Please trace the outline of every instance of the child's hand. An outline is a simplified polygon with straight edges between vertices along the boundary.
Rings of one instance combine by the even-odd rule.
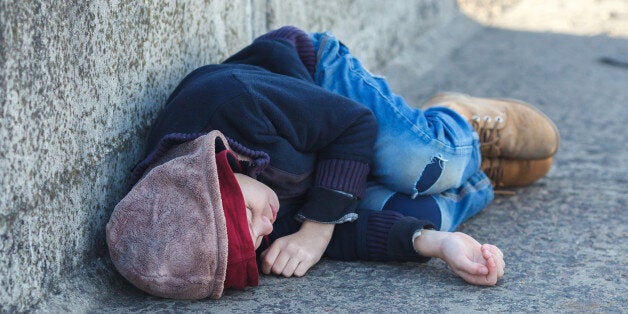
[[[305,221],[298,232],[275,240],[270,247],[261,253],[262,272],[266,274],[272,273],[289,277],[293,276],[301,277],[314,265],[319,261],[328,245],[334,230],[335,225],[331,224],[322,224],[310,221]]]
[[[471,237],[463,233],[458,232],[451,233],[449,237],[445,238],[442,244],[442,258],[456,274],[469,283],[479,285],[495,285],[499,279],[503,276],[504,272],[505,263],[503,259],[503,253],[495,245],[485,244],[482,245]]]
[[[427,256],[439,257],[445,261],[453,271],[468,283],[479,285],[495,285],[500,278],[503,277],[505,265],[503,254],[500,249],[493,245],[487,244],[482,245],[477,241],[468,235],[458,232],[452,233],[429,230],[425,230],[423,235],[416,239],[425,243],[415,243],[415,248],[418,246],[419,251],[423,252],[422,248],[427,252]]]

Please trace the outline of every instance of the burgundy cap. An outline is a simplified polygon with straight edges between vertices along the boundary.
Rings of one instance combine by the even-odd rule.
[[[176,146],[158,160],[153,168],[149,169],[115,208],[107,226],[107,240],[112,261],[120,273],[137,287],[151,294],[162,297],[187,299],[218,298],[222,295],[227,272],[228,252],[228,238],[216,160],[216,146],[228,148],[227,139],[217,130],[193,140]],[[241,192],[232,197],[242,198]]]

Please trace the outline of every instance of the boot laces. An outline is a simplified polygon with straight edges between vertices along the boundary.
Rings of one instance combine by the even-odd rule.
[[[504,168],[502,163],[502,159],[496,158],[492,158],[490,159],[486,159],[482,161],[481,169],[487,176],[491,181],[494,188],[494,193],[504,195],[514,195],[517,194],[513,191],[504,189],[504,184],[503,180],[504,174]]]
[[[471,116],[470,122],[472,126],[478,134],[480,139],[480,146],[482,154],[486,156],[500,156],[500,135],[498,125],[504,122],[504,119],[500,116],[490,117],[492,116],[484,116],[483,118],[477,115]]]
[[[487,159],[483,161],[481,169],[489,178],[493,184],[493,186],[499,186],[503,185],[503,180],[504,170],[501,164],[500,159],[496,158],[494,159]]]

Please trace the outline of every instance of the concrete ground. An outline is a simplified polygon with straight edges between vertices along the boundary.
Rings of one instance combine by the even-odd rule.
[[[540,1],[522,0],[485,26],[461,15],[418,40],[415,48],[400,55],[381,71],[388,76],[393,86],[412,103],[420,104],[439,91],[458,91],[478,96],[518,98],[535,104],[554,120],[562,134],[561,146],[550,174],[530,187],[515,190],[515,196],[500,196],[484,211],[463,225],[461,230],[484,242],[494,243],[504,251],[507,265],[505,277],[494,287],[487,288],[468,285],[449,271],[441,261],[433,260],[425,264],[412,264],[323,261],[302,278],[287,279],[271,276],[262,276],[259,287],[241,291],[228,291],[221,300],[181,301],[165,300],[147,296],[123,281],[115,272],[106,258],[97,261],[60,286],[59,291],[39,307],[43,311],[136,312],[169,311],[248,312],[601,312],[616,313],[628,311],[628,195],[628,134],[625,124],[628,119],[628,65],[607,60],[628,60],[628,28],[618,27],[628,19],[625,1],[580,1],[591,13],[605,16],[596,26],[586,25],[586,32],[578,28],[578,21],[589,21],[583,11],[567,9],[567,1],[544,1],[554,3],[552,15],[531,5]],[[573,26],[569,28],[542,26],[553,21]],[[599,13],[603,5],[615,4],[607,13]],[[537,20],[540,13],[550,17]]]

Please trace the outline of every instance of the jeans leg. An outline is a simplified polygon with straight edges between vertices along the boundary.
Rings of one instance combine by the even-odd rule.
[[[421,220],[428,220],[441,231],[454,231],[464,222],[485,208],[493,199],[493,189],[490,181],[483,172],[478,171],[458,188],[450,189],[441,193],[430,195],[423,195],[412,199],[407,195],[390,190],[375,182],[369,182],[365,196],[359,203],[358,208],[378,211],[385,210],[392,210],[407,216],[411,216]]]
[[[431,222],[434,227],[439,230],[441,229],[442,217],[442,212],[438,204],[435,200],[433,196],[427,195],[422,195],[415,198],[411,198],[405,194],[399,193],[397,192],[388,200],[383,209],[384,211],[391,210],[399,213],[405,216],[413,217],[417,219]]]
[[[493,189],[489,179],[483,172],[478,171],[473,175],[467,181],[459,187],[432,196],[441,210],[441,230],[448,231],[454,231],[464,222],[485,208],[494,198]]]
[[[466,120],[450,109],[435,107],[424,111],[408,106],[403,98],[393,93],[385,79],[371,75],[363,66],[358,59],[351,55],[347,48],[329,33],[315,33],[310,35],[317,53],[317,64],[314,77],[316,84],[328,90],[352,99],[364,105],[373,111],[378,122],[378,133],[375,144],[375,155],[372,173],[375,180],[381,183],[391,190],[401,192],[413,197],[438,193],[458,187],[479,169],[480,164],[479,139],[476,133]]]

